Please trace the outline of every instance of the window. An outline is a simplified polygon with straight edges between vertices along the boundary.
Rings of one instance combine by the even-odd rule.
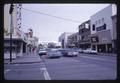
[[[97,22],[96,20],[96,24],[97,26]]]
[[[92,30],[95,31],[95,25],[93,23]]]
[[[104,23],[104,18],[102,18],[102,23]]]
[[[82,33],[85,31],[82,29],[81,32]]]
[[[89,24],[86,23],[85,26],[85,28],[89,29],[87,28],[89,28]]]
[[[82,36],[82,40],[84,40],[84,36]]]

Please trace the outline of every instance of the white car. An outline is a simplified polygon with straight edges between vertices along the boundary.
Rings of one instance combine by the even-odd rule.
[[[66,52],[67,53],[63,56],[66,56],[77,57],[79,54],[78,50],[74,49],[67,49]]]
[[[91,50],[91,52],[89,53],[96,54],[97,54],[97,50]]]
[[[83,50],[83,53],[90,53],[90,49],[85,49],[87,50]]]
[[[41,49],[40,48],[39,53],[40,56],[48,54],[46,53],[48,52],[44,49]]]
[[[70,56],[77,56],[79,53],[76,51],[70,51],[72,52],[69,51],[67,55]]]
[[[83,50],[81,49],[78,50],[79,53],[83,53]]]
[[[61,52],[57,49],[51,49],[47,52],[47,56],[50,58],[58,58],[62,56]]]
[[[85,53],[97,54],[97,50],[87,49],[82,51]]]

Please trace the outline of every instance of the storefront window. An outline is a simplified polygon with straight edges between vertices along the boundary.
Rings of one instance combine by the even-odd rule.
[[[95,31],[95,27],[94,23],[92,27],[93,31]]]

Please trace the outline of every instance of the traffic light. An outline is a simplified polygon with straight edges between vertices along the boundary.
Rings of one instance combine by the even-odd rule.
[[[9,14],[12,14],[14,7],[14,6],[15,5],[11,4],[9,12]]]

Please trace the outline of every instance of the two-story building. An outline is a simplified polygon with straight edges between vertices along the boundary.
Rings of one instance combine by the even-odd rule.
[[[99,52],[112,52],[115,47],[114,46],[113,40],[115,40],[116,31],[114,31],[114,30],[116,26],[113,27],[113,23],[114,17],[110,18],[112,17],[111,16],[117,11],[114,10],[116,10],[115,6],[117,5],[109,5],[109,6],[105,8],[91,16],[90,20],[91,22],[90,27],[91,25],[91,45],[92,49],[95,49]],[[113,18],[113,20],[111,19]]]
[[[27,38],[28,38],[26,48],[27,46],[27,53],[32,52],[33,52],[33,50],[38,48],[38,38],[34,36],[33,35],[33,30],[30,28],[29,27],[27,34],[26,32]]]
[[[4,57],[5,59],[9,59],[10,57],[10,53],[9,55],[10,49],[10,36],[11,22],[12,20],[12,58],[14,58],[14,59],[18,56],[22,56],[23,50],[26,43],[25,38],[27,38],[23,36],[25,36],[22,30],[21,23],[21,17],[22,19],[21,14],[21,10],[22,4],[12,4],[14,5],[14,9],[12,14],[12,18],[11,20],[11,15],[9,14],[10,4],[5,4],[4,7]]]
[[[79,27],[79,31],[78,44],[79,48],[86,49],[91,47],[90,36],[91,32],[90,34],[90,20],[89,20],[87,21],[86,21],[80,24]]]
[[[71,32],[66,32],[62,33],[59,37],[59,42],[61,42],[62,49],[63,48],[67,48],[68,38],[69,35],[74,34]]]
[[[71,48],[72,47],[78,47],[78,35],[79,37],[78,32],[77,32],[75,33],[74,33],[69,36],[68,37],[67,43],[68,41],[67,46],[67,47]]]

